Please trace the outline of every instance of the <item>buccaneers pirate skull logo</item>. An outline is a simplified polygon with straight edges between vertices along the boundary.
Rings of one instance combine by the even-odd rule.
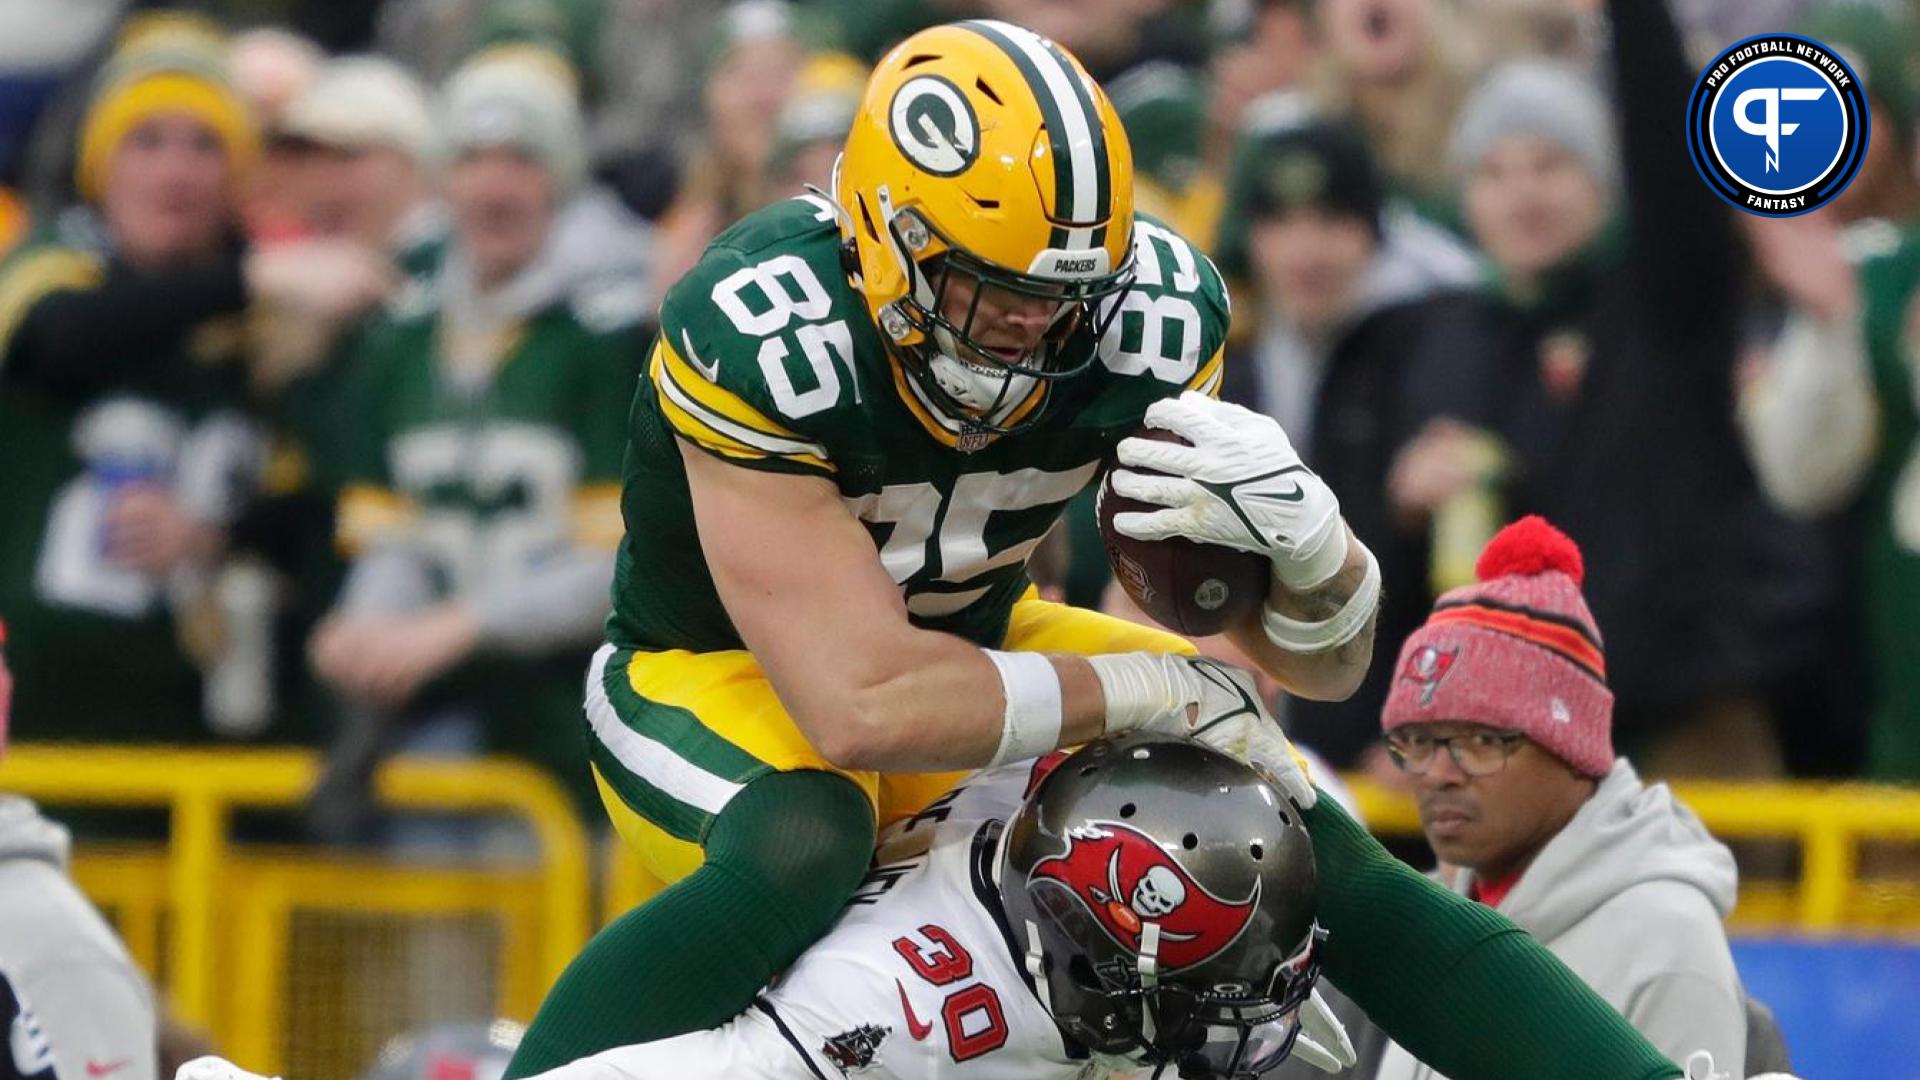
[[[1041,882],[1059,887],[1084,906],[1108,935],[1122,947],[1139,952],[1143,925],[1151,921],[1159,927],[1158,960],[1162,971],[1171,972],[1203,963],[1229,947],[1245,930],[1257,905],[1261,886],[1256,878],[1247,897],[1234,901],[1217,896],[1203,887],[1151,837],[1121,822],[1099,821],[1068,831],[1066,851],[1039,861],[1028,875],[1028,887],[1038,893]]]

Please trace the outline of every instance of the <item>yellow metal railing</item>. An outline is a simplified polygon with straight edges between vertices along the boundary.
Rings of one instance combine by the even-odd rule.
[[[1780,924],[1808,932],[1829,933],[1848,927],[1850,915],[1864,907],[1880,908],[1901,907],[1905,910],[1881,912],[1895,916],[1892,924],[1910,929],[1920,927],[1920,910],[1911,883],[1860,881],[1859,854],[1863,842],[1920,842],[1920,789],[1854,784],[1693,781],[1672,784],[1675,793],[1719,838],[1731,840],[1780,840],[1796,842],[1801,851],[1800,879],[1791,899],[1783,904],[1778,888],[1761,883],[1744,886],[1736,922]],[[1420,832],[1412,798],[1362,778],[1348,777],[1349,785],[1370,828],[1379,835],[1408,835]]]
[[[1744,880],[1733,921],[1736,926],[1827,933],[1843,929],[1920,931],[1920,880],[1861,879],[1859,861],[1861,845],[1873,842],[1920,843],[1920,789],[1854,784],[1692,782],[1673,785],[1676,792],[1717,837],[1732,840],[1772,840],[1796,843],[1801,850],[1800,880],[1793,884]],[[1371,830],[1382,836],[1417,836],[1421,830],[1412,797],[1355,775],[1343,776]],[[628,909],[655,889],[629,848],[611,848],[602,891],[603,910],[610,916]]]
[[[500,1014],[529,1018],[546,988],[588,937],[592,875],[586,834],[558,785],[533,768],[501,760],[456,763],[398,759],[383,767],[376,784],[382,805],[401,810],[512,815],[524,822],[539,842],[539,862],[525,867],[453,868],[391,863],[365,856],[234,844],[229,830],[236,811],[296,807],[317,778],[318,759],[308,752],[26,745],[0,764],[0,790],[22,793],[53,806],[157,807],[171,815],[168,845],[93,845],[76,860],[75,877],[95,902],[112,911],[136,961],[162,978],[178,1017],[211,1030],[229,1054],[273,1072],[292,1054],[289,1011],[295,913],[319,912],[413,919],[478,915],[498,927],[498,961],[490,976]],[[1920,887],[1913,880],[1862,878],[1863,844],[1920,842],[1920,790],[1850,785],[1690,783],[1675,788],[1716,834],[1729,839],[1794,841],[1803,854],[1796,884],[1744,885],[1735,921],[1822,933],[1847,928],[1920,930]],[[1418,833],[1418,822],[1410,798],[1362,780],[1349,780],[1372,829],[1386,835]],[[611,919],[653,888],[625,847],[615,844],[603,881],[601,916]]]
[[[531,869],[460,870],[396,865],[305,850],[264,853],[234,846],[228,831],[235,810],[297,807],[318,776],[319,758],[310,752],[17,745],[0,765],[0,787],[57,806],[159,807],[168,810],[171,828],[167,848],[109,847],[76,860],[75,877],[97,903],[116,912],[135,960],[164,979],[174,1012],[182,1021],[210,1028],[231,1053],[271,1071],[278,1069],[290,922],[294,909],[415,914],[482,912],[503,915],[499,1000],[511,1012],[529,1016],[540,995],[585,941],[590,926],[589,844],[569,801],[552,779],[526,765],[504,760],[453,762],[397,759],[382,767],[375,782],[380,803],[401,810],[510,815],[525,823],[540,847],[539,863]]]

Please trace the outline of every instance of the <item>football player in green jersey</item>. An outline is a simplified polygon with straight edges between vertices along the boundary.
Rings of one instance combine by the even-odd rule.
[[[1295,694],[1335,698],[1355,688],[1369,660],[1379,569],[1341,519],[1333,492],[1300,462],[1277,423],[1215,400],[1230,309],[1217,272],[1189,242],[1133,209],[1130,150],[1110,103],[1077,62],[1048,40],[1006,23],[975,20],[912,35],[877,64],[837,169],[833,190],[758,211],[722,235],[664,301],[659,336],[631,414],[613,614],[587,683],[590,757],[609,814],[663,888],[599,935],[565,973],[541,1009],[509,1073],[521,1077],[599,1050],[726,1022],[830,924],[866,869],[876,828],[919,812],[964,770],[1032,757],[1107,733],[1143,728],[1178,733],[1233,706],[1179,637],[1033,597],[1023,563],[1070,499],[1117,459],[1116,490],[1165,508],[1118,518],[1120,529],[1143,540],[1180,536],[1261,552],[1274,566],[1269,602],[1232,635],[1251,658]],[[1431,1049],[1465,1019],[1448,1003],[1494,997],[1507,1015],[1546,1033],[1571,1028],[1596,1077],[1678,1074],[1568,978],[1537,978],[1552,962],[1508,927],[1453,901],[1389,858],[1313,787],[1284,743],[1274,779],[1328,837],[1323,874],[1352,920],[1420,926],[1418,949],[1360,932],[1335,978],[1395,1031]],[[1508,1053],[1512,1062],[1475,1076],[1565,1073],[1566,1060]],[[1143,422],[1177,432],[1185,445],[1130,437]]]

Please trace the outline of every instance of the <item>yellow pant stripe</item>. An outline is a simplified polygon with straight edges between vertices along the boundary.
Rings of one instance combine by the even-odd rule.
[[[916,813],[963,778],[966,773],[885,774],[837,769],[822,758],[790,717],[754,658],[743,649],[701,653],[672,650],[634,653],[626,663],[625,680],[639,700],[618,707],[639,712],[621,719],[659,742],[694,767],[736,783],[750,783],[760,764],[778,771],[817,769],[848,777],[868,796],[881,828]],[[1084,655],[1133,651],[1192,654],[1192,643],[1169,632],[1078,608],[1043,601],[1030,592],[1015,604],[1002,648]],[[624,781],[603,775],[598,769],[620,767],[615,758],[597,755],[596,781],[618,833],[660,881],[671,883],[701,865],[699,844],[676,836],[638,812],[616,790]]]

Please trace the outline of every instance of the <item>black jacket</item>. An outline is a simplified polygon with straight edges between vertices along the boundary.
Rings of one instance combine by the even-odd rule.
[[[1695,174],[1686,152],[1685,113],[1690,75],[1675,27],[1660,0],[1609,0],[1613,29],[1610,62],[1620,121],[1627,228],[1623,242],[1561,270],[1542,301],[1522,306],[1492,294],[1447,331],[1449,339],[1428,359],[1483,381],[1481,413],[1467,418],[1492,426],[1510,445],[1515,470],[1507,491],[1510,516],[1539,512],[1574,537],[1585,555],[1587,598],[1602,632],[1619,724],[1630,727],[1691,706],[1712,694],[1755,687],[1796,658],[1781,627],[1805,614],[1802,598],[1779,593],[1806,569],[1784,523],[1764,508],[1736,428],[1732,370],[1739,343],[1744,259],[1728,212]]]
[[[1430,608],[1428,532],[1424,524],[1410,529],[1395,521],[1386,493],[1387,474],[1398,451],[1436,414],[1465,412],[1466,404],[1449,395],[1449,386],[1427,386],[1411,368],[1411,360],[1425,352],[1418,344],[1438,328],[1456,325],[1478,305],[1467,293],[1444,293],[1379,309],[1356,322],[1332,345],[1314,404],[1312,436],[1296,448],[1339,497],[1344,518],[1380,561],[1384,596],[1376,630],[1375,657],[1363,684],[1350,698],[1340,702],[1288,700],[1285,713],[1290,734],[1341,767],[1348,767],[1379,734],[1380,710],[1389,691],[1398,647],[1424,620]],[[1260,412],[1270,403],[1261,400],[1256,353],[1230,357],[1222,397]]]

